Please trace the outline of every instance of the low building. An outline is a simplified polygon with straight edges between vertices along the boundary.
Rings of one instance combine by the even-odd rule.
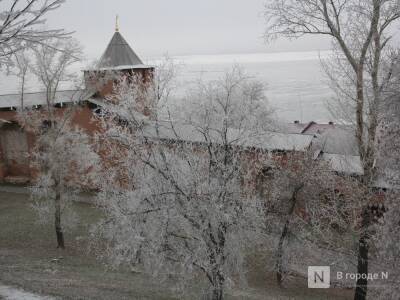
[[[79,105],[80,109],[74,111],[71,122],[91,135],[100,129],[98,122],[94,121],[93,117],[100,105],[106,104],[108,96],[112,94],[115,81],[112,77],[104,81],[102,76],[105,72],[112,71],[117,74],[138,75],[146,80],[151,80],[154,68],[144,64],[122,36],[117,29],[95,69],[85,71],[86,90],[67,90],[55,92],[54,103],[56,114],[63,114],[66,108],[71,105]],[[17,116],[17,108],[21,107],[23,99],[23,107],[40,110],[47,105],[46,92],[37,92],[35,93],[25,93],[22,99],[20,94],[0,95],[0,181],[16,183],[25,183],[34,177],[34,172],[31,168],[29,158],[35,144],[35,135],[21,128]],[[143,114],[149,114],[148,108],[143,105]]]

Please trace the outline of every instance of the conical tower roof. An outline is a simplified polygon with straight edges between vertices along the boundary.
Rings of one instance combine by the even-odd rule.
[[[117,29],[108,46],[106,50],[102,56],[98,65],[98,68],[103,69],[103,68],[112,69],[114,68],[119,69],[126,67],[128,69],[133,66],[143,65],[143,62],[141,60],[126,41]]]

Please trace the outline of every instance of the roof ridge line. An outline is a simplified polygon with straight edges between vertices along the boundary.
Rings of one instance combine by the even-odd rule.
[[[85,90],[71,89],[65,89],[67,90],[62,90],[56,91],[56,93],[63,92],[72,91],[70,92],[75,91],[83,91]],[[45,93],[45,91],[38,91],[34,92],[24,92],[24,95],[34,94]],[[0,98],[2,96],[8,96],[21,95],[21,93],[9,93],[7,94],[0,94]]]

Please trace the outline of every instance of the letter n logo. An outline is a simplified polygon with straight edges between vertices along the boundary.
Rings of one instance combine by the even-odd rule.
[[[325,289],[330,287],[330,267],[328,266],[309,266],[308,269],[308,288]]]

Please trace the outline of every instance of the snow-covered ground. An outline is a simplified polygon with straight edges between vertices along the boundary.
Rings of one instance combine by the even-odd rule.
[[[32,293],[27,292],[20,289],[4,285],[0,283],[0,299],[13,300],[55,300],[56,298],[46,296],[42,296],[36,295]]]

